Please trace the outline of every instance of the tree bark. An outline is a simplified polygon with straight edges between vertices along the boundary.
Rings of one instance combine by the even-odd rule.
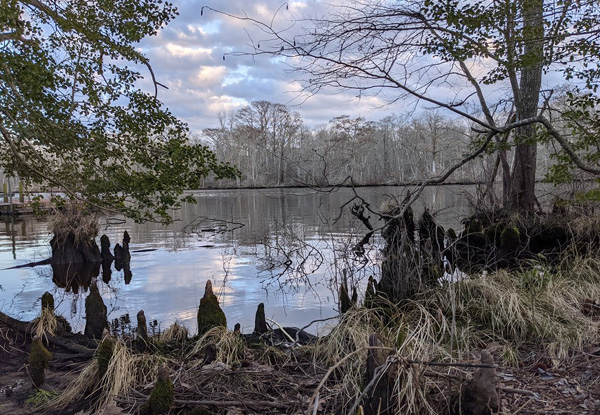
[[[544,33],[543,20],[543,0],[524,0],[522,4],[523,32],[524,43],[523,48],[521,76],[519,84],[519,94],[516,98],[517,121],[537,116],[542,78],[543,50],[543,37]],[[516,130],[515,143],[516,141],[515,155],[508,200],[508,208],[525,215],[533,213],[535,202],[535,181],[537,146],[535,138],[536,133],[534,125],[527,125]]]

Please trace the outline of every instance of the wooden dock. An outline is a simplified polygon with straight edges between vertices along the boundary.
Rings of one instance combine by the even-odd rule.
[[[21,202],[17,200],[11,203],[9,202],[0,201],[0,216],[12,216],[29,215],[33,215],[35,212],[32,201]],[[49,199],[44,199],[39,201],[39,207],[38,212],[41,208],[41,211],[46,212],[50,210],[52,206]]]

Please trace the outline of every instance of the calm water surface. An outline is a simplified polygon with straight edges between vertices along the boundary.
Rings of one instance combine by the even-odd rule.
[[[365,227],[342,206],[354,196],[351,189],[342,189],[332,193],[320,193],[305,189],[271,189],[267,190],[220,190],[194,192],[198,203],[172,212],[177,221],[167,227],[152,223],[137,224],[117,218],[103,218],[99,235],[106,234],[113,245],[121,240],[126,229],[131,237],[131,279],[112,265],[110,280],[98,276],[98,286],[112,320],[128,313],[134,319],[137,312],[143,309],[149,321],[158,320],[163,329],[177,320],[195,333],[197,308],[208,278],[212,281],[230,327],[240,322],[243,332],[251,332],[254,325],[254,314],[258,303],[265,302],[267,317],[283,325],[302,327],[311,321],[337,315],[337,282],[343,273],[359,283],[378,271],[380,239],[376,238],[362,257],[357,257],[351,249],[365,234]],[[30,320],[38,316],[41,296],[46,290],[54,294],[58,313],[68,318],[76,330],[84,330],[84,303],[89,291],[85,283],[77,287],[60,288],[53,281],[53,271],[49,265],[31,268],[7,269],[14,266],[50,257],[50,236],[46,221],[32,218],[13,220],[3,218],[0,227],[0,310],[16,318]],[[429,188],[414,208],[417,213],[426,205],[435,212],[441,225],[458,227],[461,216],[466,212],[469,188],[457,186]],[[358,188],[358,193],[377,208],[391,195],[402,197],[403,187]],[[326,324],[311,326],[310,331],[326,330]]]

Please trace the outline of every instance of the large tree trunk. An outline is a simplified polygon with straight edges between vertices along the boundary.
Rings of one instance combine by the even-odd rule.
[[[519,94],[516,98],[517,120],[523,120],[537,116],[542,77],[543,43],[544,28],[543,23],[543,0],[523,0],[522,7],[524,47],[523,51],[521,75],[519,89]],[[535,205],[535,181],[537,146],[535,138],[535,128],[532,124],[516,130],[516,141],[515,156],[508,200],[508,207],[513,210],[526,215],[532,213]]]

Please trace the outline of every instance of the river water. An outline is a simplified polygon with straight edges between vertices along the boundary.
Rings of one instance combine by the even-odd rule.
[[[167,226],[151,223],[138,224],[118,218],[102,218],[99,236],[106,233],[113,245],[121,241],[125,230],[131,235],[131,274],[112,265],[110,279],[100,274],[97,284],[108,310],[110,320],[129,314],[134,321],[137,312],[143,309],[148,321],[156,320],[162,329],[176,321],[187,326],[193,334],[196,330],[196,312],[206,281],[210,279],[231,327],[240,322],[243,332],[252,332],[256,307],[261,302],[265,303],[266,315],[281,325],[302,327],[312,321],[337,315],[337,285],[342,275],[359,284],[379,271],[381,239],[376,236],[361,257],[351,250],[366,232],[363,224],[350,214],[346,204],[355,195],[351,189],[340,189],[334,192],[318,192],[308,189],[268,189],[264,190],[209,190],[194,192],[197,202],[172,213],[177,221]],[[47,290],[54,295],[58,313],[66,317],[77,331],[82,331],[85,325],[84,308],[89,280],[61,287],[53,282],[53,271],[50,265],[16,269],[6,268],[49,258],[51,236],[45,219],[27,218],[14,220],[6,217],[0,224],[0,310],[18,319],[31,320],[39,314],[41,295]],[[413,206],[417,214],[426,206],[435,213],[440,224],[457,228],[468,209],[469,195],[473,188],[457,186],[442,186],[426,189],[421,200]],[[357,188],[357,193],[377,209],[392,195],[402,198],[406,188],[392,187]],[[328,322],[310,326],[309,331],[316,333],[326,331]],[[372,219],[375,228],[382,223]]]

